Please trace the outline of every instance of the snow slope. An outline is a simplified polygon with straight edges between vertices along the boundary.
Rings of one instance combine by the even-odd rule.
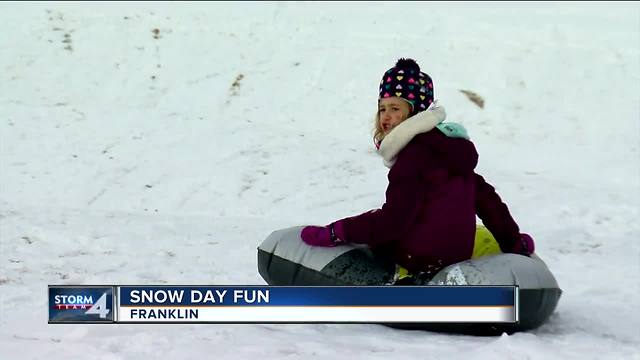
[[[379,359],[398,358],[495,359],[640,358],[640,243],[640,8],[637,3],[215,3],[0,3],[0,351],[6,359],[67,358],[132,359],[157,356],[164,358],[268,359],[291,358]],[[550,322],[533,332],[490,338],[399,331],[375,325],[142,325],[93,326],[47,325],[46,284],[265,284],[256,271],[256,247],[272,230],[300,224],[323,224],[382,205],[387,171],[372,148],[371,129],[380,75],[400,57],[414,57],[434,79],[436,96],[446,108],[450,119],[466,125],[481,155],[478,171],[496,186],[523,230],[535,236],[539,255],[548,263],[565,293]],[[487,101],[483,110],[469,101],[459,90],[475,91]]]

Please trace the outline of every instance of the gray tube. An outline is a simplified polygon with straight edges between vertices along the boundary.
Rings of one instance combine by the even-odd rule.
[[[413,284],[430,286],[463,285],[479,286],[496,285],[517,285],[519,289],[519,322],[515,324],[447,324],[430,323],[418,324],[385,324],[397,328],[472,334],[499,335],[503,332],[525,331],[536,328],[545,322],[555,310],[562,292],[559,287],[556,280],[543,261],[537,256],[528,257],[514,254],[500,254],[465,261],[445,267],[431,279],[423,280],[419,277]],[[345,245],[330,248],[309,246],[302,241],[300,234],[303,227],[299,226],[275,231],[258,247],[258,271],[268,284],[281,286],[382,285],[390,284],[394,277],[395,265],[377,257],[365,246]]]

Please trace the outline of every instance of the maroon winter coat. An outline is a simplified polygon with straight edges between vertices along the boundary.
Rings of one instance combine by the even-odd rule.
[[[386,193],[386,201],[382,208],[367,212],[357,216],[343,219],[344,239],[352,243],[367,244],[372,248],[392,257],[395,262],[413,272],[428,271],[471,258],[474,245],[476,222],[476,211],[487,227],[499,241],[512,244],[520,232],[517,226],[493,188],[474,172],[478,159],[478,154],[473,143],[465,139],[448,137],[438,130],[434,129],[417,135],[398,153],[397,158],[388,175],[389,184]]]

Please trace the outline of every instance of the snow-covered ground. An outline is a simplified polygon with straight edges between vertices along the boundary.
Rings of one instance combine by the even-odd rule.
[[[343,359],[497,359],[619,359],[640,358],[640,152],[640,6],[636,3],[284,3],[0,3],[0,351],[2,359],[65,358],[127,359],[145,358],[232,359],[326,358]],[[47,325],[47,284],[264,284],[256,269],[256,246],[274,230],[300,224],[323,224],[382,205],[387,170],[372,148],[371,127],[380,76],[400,57],[412,57],[434,78],[436,93],[452,120],[466,125],[481,155],[478,171],[498,188],[523,230],[535,236],[539,255],[547,262],[565,293],[551,321],[533,332],[490,338],[401,331],[374,325]],[[481,110],[459,90],[475,91],[487,101]]]

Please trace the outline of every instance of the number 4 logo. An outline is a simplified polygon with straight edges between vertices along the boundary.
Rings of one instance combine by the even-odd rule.
[[[107,294],[105,293],[98,299],[99,300],[90,307],[85,313],[85,314],[89,314],[93,315],[98,314],[101,319],[105,319],[107,315],[110,311],[111,310],[107,308],[107,303],[106,298]]]

